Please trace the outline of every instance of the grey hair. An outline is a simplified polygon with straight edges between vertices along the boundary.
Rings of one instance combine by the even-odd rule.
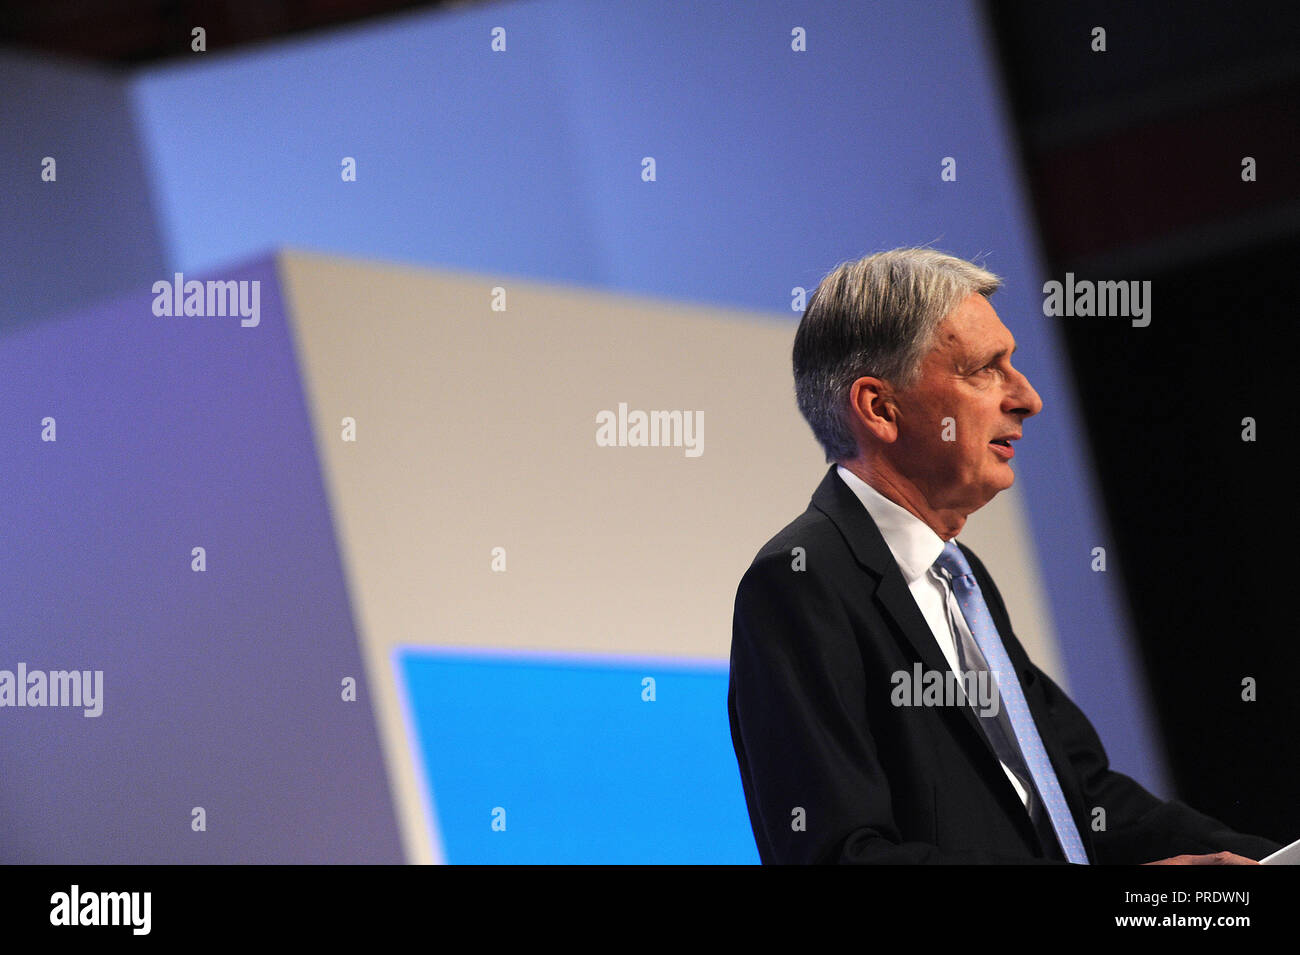
[[[823,278],[809,300],[795,336],[793,351],[795,390],[799,408],[825,452],[827,463],[853,459],[860,453],[849,423],[848,398],[852,382],[864,376],[882,378],[901,390],[913,385],[919,376],[922,362],[942,322],[971,294],[990,295],[1003,284],[998,276],[968,261],[926,248],[901,248],[842,263]]]

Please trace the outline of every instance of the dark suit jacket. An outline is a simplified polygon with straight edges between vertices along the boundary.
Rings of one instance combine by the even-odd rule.
[[[871,515],[831,466],[806,511],[762,548],[739,584],[735,605],[728,704],[733,740],[757,846],[764,863],[829,862],[886,863],[1006,863],[1065,862],[1055,840],[1041,839],[968,706],[894,707],[892,674],[920,664],[945,675],[950,668]],[[1229,850],[1257,859],[1279,847],[1266,839],[1240,834],[1178,802],[1159,800],[1129,777],[1110,770],[1102,744],[1090,722],[1057,685],[1031,662],[1015,636],[1000,594],[980,560],[963,546],[1005,645],[1087,851],[1093,863],[1142,863],[1181,854]],[[1105,810],[1104,830],[1093,829],[1096,807]],[[807,569],[795,570],[795,548],[802,548]]]

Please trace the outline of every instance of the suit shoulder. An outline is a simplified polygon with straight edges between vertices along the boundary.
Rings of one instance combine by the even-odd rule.
[[[759,550],[750,565],[751,569],[758,565],[768,563],[776,559],[789,560],[796,548],[803,548],[805,552],[834,548],[845,549],[843,539],[838,528],[823,512],[810,505],[805,511],[770,538]]]
[[[845,637],[851,633],[850,612],[853,589],[852,569],[856,566],[852,554],[835,524],[823,513],[812,506],[763,545],[740,580],[736,591],[733,614],[732,661],[744,659],[754,655],[782,658],[791,654],[809,659],[830,659],[854,644]]]
[[[855,563],[840,530],[828,516],[811,504],[807,509],[768,540],[759,550],[744,574],[737,589],[737,601],[747,593],[777,585],[783,587],[791,582],[791,570],[801,571],[793,578],[801,582],[801,589],[809,596],[839,590],[831,581]]]

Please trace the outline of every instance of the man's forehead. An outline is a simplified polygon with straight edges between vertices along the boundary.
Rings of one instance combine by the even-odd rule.
[[[967,300],[939,325],[936,334],[934,351],[946,354],[965,355],[1003,351],[1013,354],[1018,346],[1012,334],[1001,321],[992,307],[982,296],[974,296],[979,302]]]

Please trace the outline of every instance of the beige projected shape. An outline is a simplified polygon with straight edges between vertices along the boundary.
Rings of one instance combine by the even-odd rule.
[[[728,659],[735,586],[760,545],[804,509],[827,466],[794,401],[789,359],[795,319],[656,301],[514,279],[407,268],[289,250],[277,257],[293,334],[407,853],[412,862],[442,861],[439,836],[425,806],[438,794],[423,792],[391,664],[393,649],[412,644]],[[1020,636],[1035,661],[1058,680],[1062,673],[1017,486],[974,515],[960,539],[974,547],[997,578]],[[683,447],[598,447],[597,413],[618,413],[620,402],[630,410],[702,412],[702,454],[692,458]],[[343,418],[356,420],[356,442],[342,441]],[[506,571],[493,572],[494,547],[504,549]],[[492,310],[495,287],[504,288],[506,311]]]

